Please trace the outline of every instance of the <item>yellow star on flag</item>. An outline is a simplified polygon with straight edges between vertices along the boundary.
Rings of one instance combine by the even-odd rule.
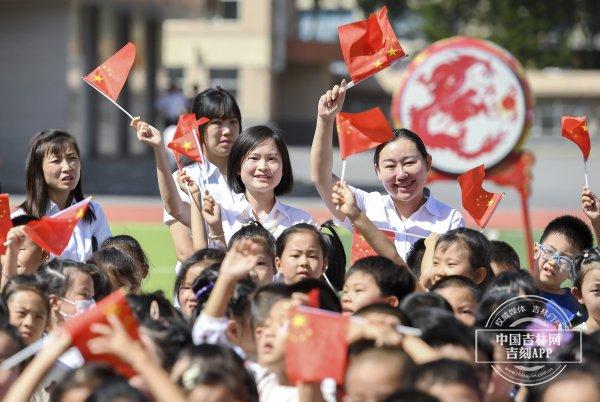
[[[582,131],[585,131],[583,132],[587,131],[587,124],[585,123],[583,123],[581,127]]]
[[[75,216],[77,219],[81,219],[84,215],[84,209],[82,208],[80,208],[75,215]]]
[[[392,47],[393,48],[391,48],[387,50],[388,56],[395,56],[397,54],[397,50]]]
[[[306,325],[307,321],[306,317],[305,316],[300,314],[296,314],[293,318],[292,322],[292,326],[295,327],[302,327]]]
[[[108,305],[106,309],[106,315],[112,315],[119,316],[120,310],[119,306],[115,303],[111,303],[113,304]]]
[[[489,200],[487,204],[488,206],[489,207],[493,205],[494,204],[494,200],[493,198]]]
[[[103,77],[99,74],[95,75],[94,76],[94,82],[101,82],[103,79]]]
[[[189,151],[192,147],[191,141],[185,141],[182,147],[185,151]]]
[[[374,68],[381,68],[381,67],[383,63],[382,61],[378,60],[372,64],[376,67]]]

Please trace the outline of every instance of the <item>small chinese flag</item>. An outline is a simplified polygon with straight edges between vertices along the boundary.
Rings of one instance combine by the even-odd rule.
[[[103,299],[94,307],[81,315],[65,321],[65,327],[71,336],[73,341],[73,345],[77,347],[86,361],[100,361],[108,363],[126,377],[129,378],[135,375],[135,371],[127,364],[117,357],[111,354],[92,354],[87,345],[88,341],[98,336],[90,331],[90,327],[96,323],[108,324],[107,316],[112,315],[116,316],[121,322],[129,336],[134,340],[139,340],[138,325],[136,320],[126,300],[125,294],[122,290],[118,290]]]
[[[88,209],[91,198],[87,198],[63,211],[58,215],[51,217],[44,216],[39,220],[29,222],[23,229],[28,236],[33,241],[40,247],[48,251],[57,256],[60,256],[68,244],[72,234],[80,219],[84,216]]]
[[[377,14],[373,13],[366,19],[338,27],[338,32],[342,54],[352,80],[356,83],[378,72],[387,67],[395,60],[406,56],[387,17],[387,7],[384,6]]]
[[[6,250],[6,246],[3,245],[6,241],[9,230],[13,227],[10,215],[9,196],[8,194],[0,194],[0,255],[5,254]]]
[[[292,309],[285,347],[285,364],[287,376],[293,383],[302,382],[313,382],[320,381],[326,378],[334,378],[337,384],[343,384],[347,358],[349,318],[340,314],[318,309],[302,306]]]
[[[485,169],[483,164],[466,172],[458,177],[458,181],[461,189],[462,197],[462,203],[464,208],[475,221],[480,228],[484,229],[503,196],[503,193],[492,193],[487,191],[482,188],[483,181],[485,176]]]
[[[393,139],[393,133],[382,111],[377,107],[358,113],[339,113],[336,118],[338,136],[340,148],[340,156],[343,161],[350,155],[362,152],[375,147],[389,140]]]
[[[582,117],[562,116],[562,136],[574,142],[581,150],[584,160],[587,161],[589,157],[591,146],[589,135],[586,122],[586,117]]]
[[[83,79],[98,90],[114,101],[116,101],[126,81],[135,59],[136,51],[135,45],[129,42],[112,56],[86,76]]]
[[[184,155],[191,160],[201,163],[203,163],[201,151],[197,149],[197,144],[201,143],[199,136],[199,132],[198,127],[208,122],[210,119],[203,117],[197,120],[194,113],[189,113],[180,115],[173,139],[167,146],[173,150],[178,161],[181,154]],[[198,136],[194,139],[194,132]]]
[[[358,260],[369,256],[373,256],[377,255],[377,254],[370,245],[364,237],[354,228],[353,233],[351,256],[351,264],[353,264]],[[395,241],[395,232],[390,230],[386,230],[380,229],[385,235],[389,239],[393,242]]]

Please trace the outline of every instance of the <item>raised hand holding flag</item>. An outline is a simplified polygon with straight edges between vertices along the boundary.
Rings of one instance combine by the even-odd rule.
[[[135,59],[136,51],[135,45],[129,42],[108,59],[82,79],[95,89],[102,94],[114,104],[133,121],[133,116],[118,104],[116,101],[126,81]]]
[[[584,162],[585,182],[586,187],[589,187],[587,171],[587,162],[591,149],[591,144],[587,127],[586,117],[562,116],[562,136],[574,142],[580,149],[583,155]]]
[[[481,228],[484,229],[503,196],[503,193],[491,193],[483,189],[482,186],[485,175],[485,169],[483,164],[466,172],[458,177],[458,181],[461,189],[463,207]]]
[[[355,22],[338,27],[338,32],[342,54],[352,80],[348,85],[348,89],[366,78],[388,67],[397,60],[406,56],[387,17],[387,7],[384,7],[376,13],[371,13],[368,19]]]

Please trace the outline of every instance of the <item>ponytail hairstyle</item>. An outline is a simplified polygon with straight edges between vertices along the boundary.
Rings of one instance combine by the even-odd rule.
[[[33,136],[30,142],[25,167],[25,184],[26,200],[18,207],[23,209],[25,213],[40,218],[45,215],[50,203],[47,185],[44,177],[43,168],[43,163],[44,159],[47,155],[58,154],[63,150],[67,148],[72,148],[80,159],[80,152],[75,138],[67,132],[53,129],[48,129],[37,133]],[[74,201],[78,202],[84,199],[81,181],[81,176],[76,186],[71,192],[67,200],[67,207]],[[91,204],[83,218],[83,220],[90,223],[95,219],[95,215]]]
[[[192,111],[195,115],[197,120],[204,116],[210,119],[218,118],[223,119],[233,117],[237,118],[241,131],[242,129],[242,116],[238,105],[233,95],[219,86],[215,88],[209,88],[196,95],[192,107]],[[201,128],[203,134],[206,126],[204,124]],[[204,134],[201,138],[204,142]]]
[[[347,262],[344,247],[336,227],[331,219],[321,224],[321,231],[327,244],[326,251],[327,268],[326,273],[327,278],[336,291],[342,291],[346,272],[346,264]],[[327,229],[324,233],[323,229]]]
[[[53,295],[59,298],[64,297],[72,282],[73,273],[76,271],[89,275],[93,279],[93,269],[89,264],[67,260],[53,259],[53,260],[41,266],[38,271],[38,275],[45,284],[49,295]]]

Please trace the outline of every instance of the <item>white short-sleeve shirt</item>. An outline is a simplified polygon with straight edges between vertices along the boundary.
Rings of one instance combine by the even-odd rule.
[[[67,259],[80,262],[86,261],[96,250],[100,248],[105,239],[112,235],[106,218],[103,209],[98,203],[91,201],[90,206],[95,215],[95,219],[90,222],[81,219],[75,228],[67,246],[59,257],[62,259]],[[54,202],[50,201],[45,215],[50,216],[60,212],[59,208]],[[11,213],[11,218],[26,214],[24,210],[20,208]],[[75,204],[74,199],[71,205]],[[92,247],[95,243],[96,248]]]
[[[464,218],[458,210],[453,208],[431,196],[429,189],[425,188],[424,193],[427,201],[404,222],[397,213],[390,194],[383,195],[378,192],[368,192],[349,186],[354,195],[358,207],[380,229],[396,231],[395,246],[400,256],[405,259],[412,246],[419,238],[427,236],[433,232],[442,234],[450,230],[465,226]],[[352,231],[352,223],[347,219],[341,224],[347,229]]]
[[[256,218],[251,206],[243,194],[235,194],[235,203],[231,209],[221,208],[222,223],[226,241],[228,243],[233,234],[242,228],[243,224],[247,221],[252,219],[259,220],[264,227],[272,233],[276,239],[286,228],[298,223],[307,223],[316,225],[311,215],[307,212],[301,209],[290,206],[283,203],[277,198],[274,206],[266,218],[262,220]]]
[[[215,165],[205,160],[207,172],[206,176],[207,188],[211,195],[219,205],[224,208],[232,208],[235,193],[230,190],[227,184],[226,179]],[[182,168],[196,183],[200,183],[199,185],[204,186],[202,178],[204,175],[203,169],[199,163],[195,163]],[[172,174],[177,190],[182,201],[191,204],[191,201],[187,193],[180,188],[177,179],[177,171]],[[170,224],[176,219],[165,210],[163,212],[163,223]]]

